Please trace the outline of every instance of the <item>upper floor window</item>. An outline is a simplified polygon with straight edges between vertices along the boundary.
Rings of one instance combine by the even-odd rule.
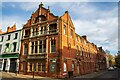
[[[71,37],[73,37],[73,30],[71,28],[70,33]]]
[[[75,66],[73,61],[72,63],[72,71],[74,71]]]
[[[4,37],[3,35],[2,38],[1,37],[0,42],[2,42]]]
[[[30,29],[26,29],[28,30],[25,30],[25,37],[29,37],[30,35]]]
[[[18,33],[15,33],[15,35],[14,39],[17,39]]]
[[[27,55],[28,49],[28,44],[24,44],[24,55]]]
[[[78,49],[79,49],[77,45],[76,47],[76,55],[78,55]]]
[[[57,24],[56,23],[54,24],[50,24],[49,27],[49,33],[56,33],[57,31]]]
[[[33,28],[32,36],[33,35],[34,36],[38,35],[38,28]]]
[[[10,35],[8,35],[8,39],[6,40],[10,40]]]
[[[43,34],[43,27],[40,27],[40,34]]]
[[[64,25],[64,34],[66,34],[66,25]]]
[[[16,52],[17,42],[14,42],[13,45],[13,52]]]
[[[51,39],[51,52],[56,52],[56,40],[55,39]]]
[[[8,53],[9,51],[9,45],[11,44],[7,43],[6,46],[5,52]]]
[[[0,52],[1,54],[2,47],[2,43],[0,46]]]
[[[82,47],[80,47],[80,55],[83,56]]]
[[[39,53],[45,53],[46,51],[46,40],[40,40],[39,43]]]

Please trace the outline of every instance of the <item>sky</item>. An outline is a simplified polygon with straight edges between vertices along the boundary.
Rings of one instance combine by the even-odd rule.
[[[50,6],[50,11],[57,16],[61,16],[66,12],[64,11],[68,11],[72,19],[75,28],[76,34],[77,32],[80,36],[85,35],[87,36],[88,40],[89,41],[95,43],[98,47],[102,46],[104,50],[109,50],[111,54],[116,54],[118,51],[118,5],[117,1],[119,0],[111,0],[111,2],[104,2],[105,0],[102,2],[93,2],[96,0],[91,0],[91,2],[88,1],[90,0],[84,0],[84,2],[68,2],[65,0],[66,2],[43,2],[45,8],[49,8],[47,7]],[[38,7],[40,3],[41,2],[31,2],[31,0],[29,0],[30,2],[22,2],[12,2],[12,0],[8,2],[6,1],[8,0],[4,0],[4,2],[0,3],[0,22],[2,25],[0,24],[0,28],[4,31],[6,31],[8,26],[11,26],[16,23],[17,27],[17,29],[21,29],[23,24],[25,24],[27,20],[31,17],[31,14],[36,11]],[[1,19],[2,16],[2,21]]]

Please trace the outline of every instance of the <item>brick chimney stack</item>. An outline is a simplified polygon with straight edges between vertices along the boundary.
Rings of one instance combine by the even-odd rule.
[[[8,27],[7,29],[7,33],[11,32],[16,31],[16,25],[15,23],[12,27]]]

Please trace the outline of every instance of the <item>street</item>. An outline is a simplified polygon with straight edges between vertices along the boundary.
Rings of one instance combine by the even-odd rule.
[[[78,76],[74,78],[74,80],[78,80],[76,79],[83,80],[120,80],[120,69],[116,69],[113,71],[109,71],[107,70],[95,73],[85,75],[81,76]],[[73,80],[73,79],[69,79],[72,80]]]

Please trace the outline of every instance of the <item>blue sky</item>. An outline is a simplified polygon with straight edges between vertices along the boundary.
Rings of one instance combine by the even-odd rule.
[[[54,13],[54,14],[58,16],[62,16],[66,10],[68,10],[70,14],[77,33],[82,36],[83,35],[87,35],[89,41],[94,43],[98,46],[101,46],[105,49],[103,50],[108,49],[112,54],[116,54],[118,49],[118,12],[118,3],[116,2],[44,2],[44,7],[47,8],[50,6],[50,11]],[[33,12],[38,8],[39,4],[39,2],[3,2],[2,5],[2,27],[0,27],[5,32],[7,27],[13,25],[15,22],[17,25],[17,29],[21,29],[23,24],[25,24],[27,20],[31,17],[32,12]]]

